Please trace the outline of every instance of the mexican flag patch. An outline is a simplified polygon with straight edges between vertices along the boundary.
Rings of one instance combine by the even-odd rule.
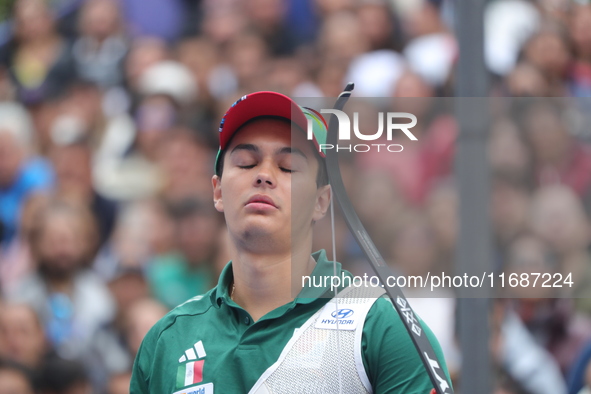
[[[195,384],[201,382],[203,378],[203,371],[204,359],[201,360],[191,361],[179,366],[177,372],[176,387],[180,388]]]

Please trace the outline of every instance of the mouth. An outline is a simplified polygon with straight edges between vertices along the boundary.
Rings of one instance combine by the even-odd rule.
[[[276,204],[274,203],[273,199],[268,196],[258,194],[253,196],[249,199],[245,205],[255,207],[269,207],[278,208]]]

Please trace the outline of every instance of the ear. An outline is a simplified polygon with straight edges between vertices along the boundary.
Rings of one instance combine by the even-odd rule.
[[[328,209],[330,204],[331,196],[332,191],[330,185],[326,185],[317,189],[316,198],[316,202],[312,218],[314,222],[322,219],[325,215]]]
[[[222,195],[221,184],[221,178],[216,175],[215,174],[212,178],[213,194],[214,208],[219,212],[224,212],[223,207]]]

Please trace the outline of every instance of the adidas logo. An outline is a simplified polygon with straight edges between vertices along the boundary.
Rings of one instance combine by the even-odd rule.
[[[203,380],[203,369],[206,353],[202,341],[198,341],[194,346],[186,350],[183,355],[179,359],[180,364],[177,371],[177,389],[199,383]]]

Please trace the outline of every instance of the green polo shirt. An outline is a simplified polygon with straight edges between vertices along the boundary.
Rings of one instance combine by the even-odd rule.
[[[130,394],[173,394],[189,387],[206,388],[202,393],[248,393],[259,378],[277,359],[296,329],[302,326],[311,316],[328,302],[330,298],[320,298],[329,288],[305,287],[293,301],[270,312],[255,322],[247,312],[231,300],[227,290],[234,279],[230,261],[221,274],[217,286],[204,295],[195,297],[178,306],[153,326],[144,339],[135,360],[130,389]],[[367,315],[363,329],[362,342],[363,363],[375,393],[429,394],[432,385],[416,350],[398,314],[387,297],[382,297],[375,302]],[[311,276],[326,277],[334,274],[333,263],[327,260],[325,252],[321,251],[312,255],[317,264]],[[447,373],[440,346],[429,328],[421,321],[423,327]],[[341,277],[341,266],[337,263],[337,275]]]

